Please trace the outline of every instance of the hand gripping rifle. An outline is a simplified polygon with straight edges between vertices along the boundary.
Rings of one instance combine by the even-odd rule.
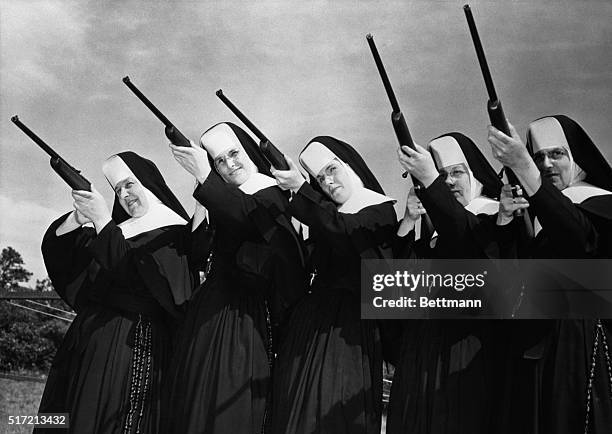
[[[506,118],[500,101],[495,90],[492,78],[471,10],[469,5],[465,4],[463,8],[465,13],[471,35],[482,72],[489,97],[487,104],[487,109],[490,121],[493,126],[508,136],[511,136]],[[508,181],[512,186],[513,197],[518,197],[522,195],[522,188],[515,174],[509,167],[504,168]],[[521,215],[523,210],[517,210],[514,215]]]
[[[367,33],[366,38],[373,56],[384,86],[392,107],[391,121],[401,150],[401,146],[407,146],[415,150],[416,149],[409,130],[394,93],[390,82],[379,54],[372,35]],[[411,177],[416,193],[421,187],[421,183],[416,178]],[[408,172],[404,172],[402,175],[403,178],[407,178]]]
[[[221,89],[216,91],[217,97],[235,114],[260,141],[260,148],[265,157],[276,170],[289,170],[289,167],[282,152],[275,146],[268,139],[237,107],[224,95]]]
[[[130,80],[129,76],[127,76],[122,79],[127,86],[153,113],[165,126],[165,134],[172,144],[178,146],[190,147],[191,145],[190,141],[174,126],[170,120],[161,113],[151,102]]]
[[[79,170],[76,169],[69,164],[61,157],[48,145],[25,125],[20,121],[17,115],[15,115],[10,120],[32,140],[44,150],[50,157],[50,164],[54,171],[74,190],[82,190],[91,191],[91,184],[86,178],[81,175]]]

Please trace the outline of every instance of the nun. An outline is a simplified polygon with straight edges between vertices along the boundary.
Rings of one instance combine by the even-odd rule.
[[[530,427],[528,420],[511,417],[522,413],[522,408],[513,407],[513,394],[509,380],[519,372],[521,351],[513,342],[519,330],[499,321],[477,319],[448,320],[405,320],[399,357],[391,390],[387,428],[388,433],[501,433],[521,432]],[[412,191],[408,200],[407,212],[400,225],[397,235],[403,239],[402,258],[462,259],[477,258],[497,261],[503,254],[496,223],[500,206],[499,197],[502,184],[495,172],[473,141],[461,133],[448,133],[429,142],[429,151],[417,145],[415,150],[405,147],[398,151],[399,163],[422,184],[416,197]],[[428,232],[422,231],[419,238],[416,229],[425,214],[431,219],[432,227]],[[506,299],[503,286],[498,285],[496,295]],[[527,203],[520,200],[520,207],[525,208]]]
[[[111,215],[102,196],[92,185],[92,191],[72,191],[75,211],[62,216],[51,225],[43,238],[42,251],[46,267],[55,289],[77,314],[56,354],[45,388],[39,409],[39,413],[69,413],[71,433],[159,433],[161,384],[171,349],[171,329],[181,318],[183,306],[190,297],[196,278],[195,263],[202,260],[191,256],[191,241],[200,234],[205,239],[205,224],[193,233],[187,223],[189,217],[167,185],[154,163],[132,152],[123,152],[112,156],[104,163],[103,171],[116,196]]]
[[[612,169],[590,138],[578,123],[566,116],[557,115],[540,118],[529,125],[526,148],[513,126],[509,137],[490,125],[488,138],[495,158],[514,171],[524,188],[533,214],[535,238],[527,257],[550,259],[558,258],[567,259],[610,258],[612,254],[611,234],[612,226]],[[538,346],[539,369],[541,373],[535,386],[539,395],[536,405],[539,414],[541,432],[569,433],[577,431],[595,433],[609,432],[612,425],[612,371],[609,343],[612,338],[611,320],[585,319],[581,320],[557,320],[548,322],[550,331]],[[559,288],[562,283],[553,277],[545,281]],[[570,313],[572,306],[569,302],[565,306]]]
[[[481,230],[482,227],[490,227],[495,221],[499,207],[498,199],[502,185],[495,172],[473,141],[461,133],[448,133],[429,142],[429,152],[420,146],[415,151],[408,147],[402,147],[403,151],[397,151],[402,167],[424,183],[418,196],[410,189],[405,215],[398,230],[398,236],[402,237],[404,247],[399,255],[404,257],[413,255],[424,258],[499,257],[496,246],[492,241],[489,230]],[[423,219],[422,215],[428,215],[429,223]],[[471,238],[469,243],[462,244],[467,238]]]
[[[239,127],[231,123],[218,123],[201,136],[201,146],[181,147],[171,146],[174,157],[198,182],[193,197],[206,209],[215,232],[209,272],[204,283],[193,297],[173,355],[172,370],[168,378],[165,433],[261,433],[268,422],[271,402],[270,385],[275,352],[283,333],[286,317],[292,306],[305,293],[306,281],[303,246],[292,224],[288,208],[288,194],[280,189],[270,174],[270,166],[252,138]]]
[[[290,171],[273,171],[280,186],[292,192],[290,211],[295,218],[307,225],[314,248],[311,258],[313,277],[309,293],[296,307],[288,325],[288,334],[280,349],[275,372],[273,393],[272,432],[294,434],[319,432],[375,434],[380,432],[382,402],[382,360],[380,336],[376,321],[360,320],[360,265],[362,259],[391,258],[390,246],[398,223],[393,205],[394,200],[386,196],[377,180],[357,151],[349,145],[332,137],[323,136],[314,138],[299,155],[300,163],[310,176],[310,183],[306,182],[295,164],[289,158]]]

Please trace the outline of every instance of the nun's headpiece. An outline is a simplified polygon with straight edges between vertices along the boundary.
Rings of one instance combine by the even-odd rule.
[[[541,118],[531,123],[527,132],[527,145],[529,152],[533,155],[543,149],[560,147],[567,150],[572,166],[573,173],[570,185],[583,180],[587,183],[612,192],[612,169],[590,138],[578,123],[564,115],[556,115]]]
[[[310,175],[310,184],[313,188],[326,197],[316,178],[321,170],[335,159],[346,167],[352,182],[353,193],[347,201],[339,207],[339,211],[346,213],[356,213],[364,207],[394,200],[384,195],[383,189],[358,152],[348,144],[332,137],[326,136],[318,136],[311,140],[301,152],[299,158],[300,163]]]
[[[494,170],[473,141],[468,137],[461,133],[453,132],[441,136],[431,141],[429,147],[438,170],[448,166],[461,163],[465,165],[471,175],[470,178],[471,186],[474,186],[473,179],[477,180],[482,186],[482,195],[494,199],[499,197],[502,183],[497,176]]]
[[[502,183],[489,163],[473,141],[462,133],[452,132],[441,136],[429,142],[429,148],[437,168],[439,170],[452,165],[463,164],[468,172],[470,183],[470,195],[469,202],[466,207],[475,213],[485,212],[489,214],[497,212],[496,204],[489,201],[476,200],[483,196],[496,201],[499,197]]]
[[[214,159],[228,149],[235,148],[243,149],[256,168],[258,173],[252,173],[250,178],[242,185],[239,188],[245,192],[251,194],[262,189],[273,185],[277,185],[272,176],[270,170],[270,165],[264,156],[260,149],[251,136],[238,126],[230,122],[222,122],[211,127],[202,134],[200,141],[201,146],[207,151],[209,163],[216,174],[220,176],[214,164]]]
[[[174,224],[185,224],[189,217],[187,213],[170,189],[155,164],[151,161],[129,151],[113,155],[106,160],[103,166],[103,172],[113,190],[119,182],[129,177],[137,179],[143,187],[149,201],[149,209],[145,216],[135,218],[130,216],[121,205],[116,195],[112,210],[112,220],[121,227],[126,238],[136,235],[145,231]]]
[[[590,138],[580,125],[565,115],[556,115],[541,118],[529,124],[527,135],[527,147],[532,157],[541,150],[553,148],[562,148],[567,151],[571,166],[570,184],[561,192],[574,203],[581,204],[588,199],[595,197],[609,196],[612,191],[612,169]],[[585,206],[587,210],[610,219],[609,201],[597,202]],[[537,216],[534,225],[534,230],[537,235],[542,228]]]

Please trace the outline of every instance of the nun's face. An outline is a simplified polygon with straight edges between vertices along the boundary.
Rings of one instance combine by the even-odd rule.
[[[135,177],[129,177],[117,183],[115,187],[115,192],[123,209],[132,217],[142,217],[149,211],[149,202],[145,190],[140,182]]]
[[[353,190],[352,185],[346,169],[339,161],[333,160],[322,169],[317,176],[317,181],[325,194],[337,204],[343,204],[351,197]]]
[[[464,164],[463,163],[447,166],[439,171],[445,178],[445,182],[459,203],[464,206],[468,205],[470,198],[470,183],[469,176]]]
[[[542,177],[547,178],[552,182],[554,186],[561,190],[565,189],[571,182],[571,163],[567,150],[562,147],[543,149],[535,153],[533,158],[537,166],[541,173]]]
[[[223,152],[215,157],[214,162],[216,170],[221,176],[225,182],[234,185],[239,186],[248,180],[252,173],[256,172],[256,167],[242,147],[232,147]]]

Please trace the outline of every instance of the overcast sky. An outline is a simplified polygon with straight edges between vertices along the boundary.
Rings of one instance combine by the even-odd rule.
[[[331,135],[351,143],[362,154],[389,194],[399,199],[398,209],[404,208],[406,185],[395,157],[396,143],[390,121],[390,107],[364,37],[372,32],[413,135],[420,144],[446,132],[461,131],[474,139],[488,158],[492,155],[486,141],[486,93],[462,9],[463,1],[305,1],[209,2],[199,1],[60,1],[0,0],[0,249],[10,245],[21,252],[35,279],[47,276],[39,249],[42,236],[52,220],[73,207],[68,186],[49,168],[49,158],[8,120],[15,114],[93,182],[112,204],[112,192],[100,172],[103,160],[114,153],[130,149],[154,161],[189,212],[193,209],[192,181],[171,157],[161,124],[120,80],[126,75],[188,136],[196,140],[204,130],[218,121],[237,121],[213,93],[220,88],[277,146],[294,159],[301,148],[315,135]],[[612,4],[608,1],[502,1],[471,1],[472,9],[504,109],[523,137],[528,122],[544,115],[564,113],[580,122],[610,162],[612,158],[612,110]]]

